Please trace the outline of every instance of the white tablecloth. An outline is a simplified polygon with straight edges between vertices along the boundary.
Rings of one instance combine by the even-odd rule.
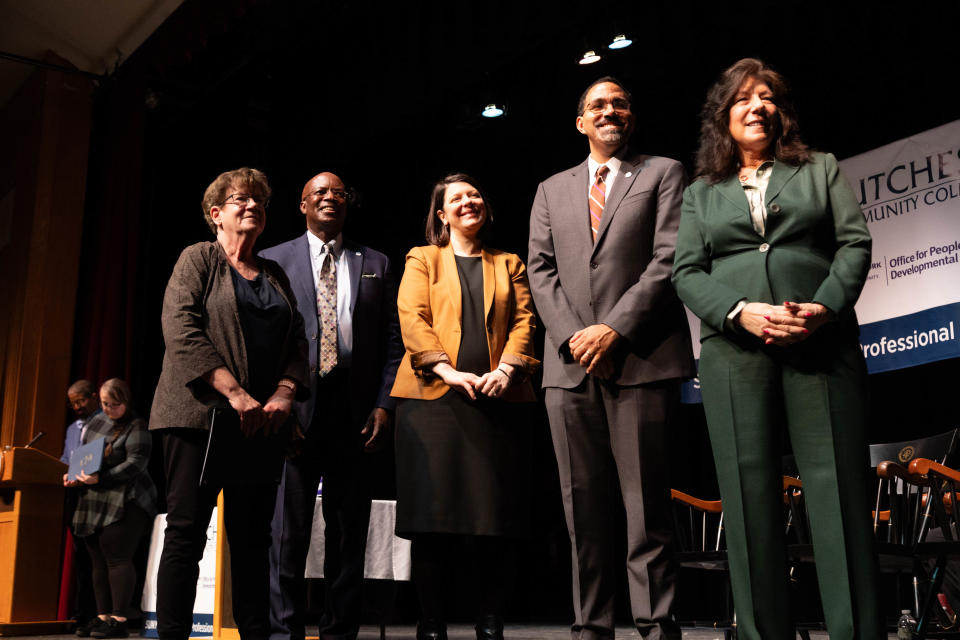
[[[372,504],[365,559],[365,578],[401,581],[410,581],[410,541],[394,535],[396,512],[396,501],[374,500]],[[306,578],[323,578],[324,543],[324,522],[321,506],[321,497],[316,500],[310,548],[307,559],[305,574]]]

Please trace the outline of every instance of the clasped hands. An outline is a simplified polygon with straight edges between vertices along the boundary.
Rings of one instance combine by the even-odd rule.
[[[513,380],[515,368],[511,365],[502,363],[495,369],[480,376],[471,373],[456,370],[447,362],[439,362],[433,368],[433,373],[442,379],[444,383],[475,401],[478,392],[492,398],[499,397],[509,387]]]
[[[270,435],[277,432],[286,421],[292,410],[294,394],[293,390],[285,386],[278,386],[276,390],[263,406],[239,386],[235,393],[228,395],[228,400],[231,406],[237,413],[240,419],[240,429],[244,436],[249,437],[262,430],[265,435]]]
[[[737,321],[744,330],[762,339],[766,345],[783,346],[795,344],[804,340],[823,325],[831,320],[833,315],[831,311],[820,303],[797,303],[785,301],[783,305],[775,306],[764,303],[752,302],[745,305],[737,317]]]
[[[595,324],[579,330],[569,339],[568,346],[573,359],[586,369],[588,374],[604,380],[611,378],[614,372],[612,352],[621,337],[618,332],[605,324]]]

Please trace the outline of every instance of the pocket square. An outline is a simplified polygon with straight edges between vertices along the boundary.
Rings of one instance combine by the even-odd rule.
[[[365,272],[364,271],[361,275],[362,278],[379,278],[379,275],[375,273]]]

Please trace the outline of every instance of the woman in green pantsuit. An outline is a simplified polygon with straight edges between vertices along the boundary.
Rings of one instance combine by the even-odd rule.
[[[701,139],[697,157],[697,180],[685,192],[672,279],[683,302],[702,320],[700,382],[724,509],[727,545],[739,637],[749,640],[785,640],[795,638],[790,609],[780,481],[781,435],[786,427],[805,488],[820,589],[830,640],[885,638],[877,601],[877,562],[867,497],[868,458],[864,431],[866,372],[858,341],[858,325],[853,309],[870,267],[871,239],[856,198],[832,155],[812,152],[801,141],[783,78],[757,59],[743,59],[725,71],[710,91],[702,112]]]

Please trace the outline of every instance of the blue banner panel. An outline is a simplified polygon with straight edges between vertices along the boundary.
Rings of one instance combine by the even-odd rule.
[[[960,357],[960,303],[954,303],[903,316],[861,325],[860,342],[869,373],[878,373],[946,359]]]
[[[213,614],[194,613],[190,638],[212,637],[213,633]],[[156,613],[151,611],[144,611],[144,627],[141,635],[146,638],[158,638]]]
[[[702,402],[700,383],[699,376],[684,382],[681,384],[681,404],[701,404]],[[699,358],[696,361],[697,370],[699,371]]]

